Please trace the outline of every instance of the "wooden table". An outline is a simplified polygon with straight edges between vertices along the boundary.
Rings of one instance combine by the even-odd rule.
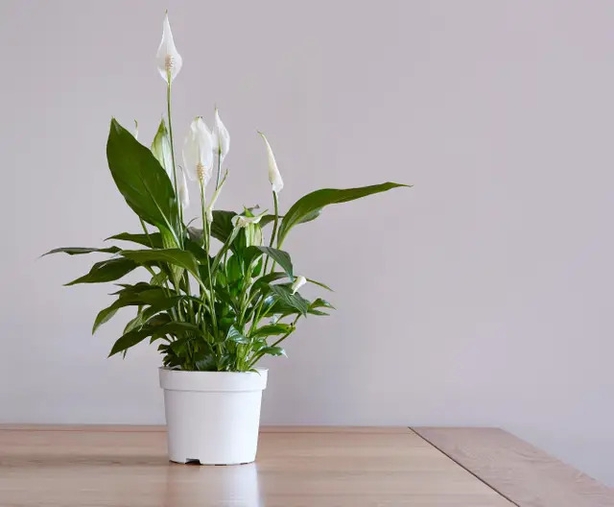
[[[164,427],[50,427],[0,426],[0,507],[32,506],[59,507],[166,506],[175,507],[240,506],[286,507],[437,506],[489,507],[516,505],[520,506],[587,507],[614,506],[614,491],[561,463],[507,433],[497,429],[387,428],[263,428],[257,462],[248,466],[208,467],[172,464],[167,461]]]

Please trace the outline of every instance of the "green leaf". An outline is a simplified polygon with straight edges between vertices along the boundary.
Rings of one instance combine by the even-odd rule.
[[[123,297],[145,294],[152,290],[155,293],[160,293],[162,290],[162,288],[157,286],[152,285],[145,282],[139,282],[135,284],[115,284],[122,288],[118,291],[111,295],[119,295]]]
[[[142,327],[143,323],[142,313],[143,312],[139,311],[136,316],[127,323],[124,328],[123,334],[124,334],[135,329]]]
[[[246,270],[256,259],[257,259],[264,254],[260,247],[253,245],[248,247],[240,253],[241,259]]]
[[[308,313],[315,315],[321,316],[325,316],[329,315],[329,314],[318,309],[320,308],[335,309],[329,302],[324,300],[318,297],[317,299],[310,303]]]
[[[261,277],[255,281],[250,291],[250,295],[252,295],[258,291],[267,292],[272,282],[277,281],[281,279],[287,278],[287,274],[280,272],[273,272],[268,274]]]
[[[262,246],[256,246],[256,248],[267,255],[275,261],[286,272],[290,279],[294,279],[293,271],[293,267],[290,255],[285,251],[270,247]]]
[[[89,273],[66,284],[68,286],[84,283],[102,283],[116,280],[124,276],[139,266],[136,262],[126,258],[116,258],[96,263],[93,265]]]
[[[107,155],[108,165],[118,189],[124,197],[127,203],[141,219],[161,229],[165,229],[172,233],[177,244],[179,244],[179,220],[178,205],[172,184],[166,172],[148,148],[139,143],[128,130],[124,129],[116,120],[112,118],[107,145]]]
[[[270,336],[287,334],[293,330],[293,326],[289,324],[279,323],[275,324],[271,324],[265,325],[257,329],[251,334],[252,338],[266,337]]]
[[[236,343],[242,344],[246,344],[251,341],[245,336],[233,325],[231,325],[228,331],[227,335],[227,339]]]
[[[321,287],[331,292],[334,292],[330,287],[323,283],[312,279],[307,278],[306,280],[310,283]]]
[[[322,211],[322,207],[317,209],[303,216],[297,223],[297,225],[300,224],[309,222],[314,220],[319,217]]]
[[[274,214],[267,214],[263,215],[259,223],[263,228],[270,223],[274,222],[275,216]],[[298,223],[303,223],[311,221],[316,219],[320,215],[321,209],[313,212],[309,214],[299,221]],[[278,218],[281,221],[284,217],[283,215],[279,215]]]
[[[119,308],[115,307],[114,308],[115,302],[114,305],[108,306],[110,307],[105,308],[98,313],[95,319],[92,329],[92,334],[94,334],[98,328],[103,324],[107,322],[117,313],[118,309]]]
[[[122,352],[136,345],[152,334],[152,328],[148,327],[144,327],[142,328],[133,330],[128,332],[124,334],[116,341],[111,350],[108,357],[110,357],[120,352]]]
[[[152,285],[159,286],[163,286],[164,284],[168,279],[168,274],[163,271],[161,271],[157,273],[151,278],[150,284]]]
[[[199,277],[199,266],[195,257],[191,252],[179,249],[152,249],[148,250],[123,250],[121,255],[140,264],[146,264],[152,262],[165,262],[182,268],[187,270],[195,276]]]
[[[59,253],[65,253],[69,255],[77,255],[90,253],[94,252],[105,253],[110,253],[114,254],[120,251],[120,248],[114,246],[107,248],[98,248],[76,247],[63,247],[54,249],[47,252],[40,257],[52,254]]]
[[[220,210],[215,210],[212,212],[213,216],[213,221],[211,225],[211,235],[223,243],[225,243],[232,234],[234,227],[232,220],[236,213],[232,211]],[[202,230],[200,233],[202,238]]]
[[[195,334],[198,335],[201,333],[201,329],[194,324],[186,322],[176,321],[171,321],[155,329],[153,335],[159,337],[166,335],[179,335],[185,333]]]
[[[109,357],[126,350],[138,344],[146,338],[150,336],[155,339],[168,335],[174,335],[186,332],[197,333],[200,331],[198,327],[190,323],[173,321],[165,323],[165,320],[160,320],[159,326],[148,324],[139,329],[136,329],[124,334],[115,342],[109,355]]]
[[[147,234],[134,234],[125,232],[110,237],[105,240],[114,240],[134,242],[135,243],[152,248],[163,248],[161,233],[154,232]]]
[[[212,276],[215,274],[226,253],[231,247],[233,243],[237,236],[239,229],[234,229],[231,234],[227,239],[218,252],[214,258],[213,264],[211,270]]]
[[[347,189],[321,189],[308,194],[299,199],[289,210],[285,215],[280,226],[277,241],[278,246],[282,245],[285,238],[291,228],[298,224],[315,219],[324,207],[333,204],[347,202],[399,187],[407,187],[411,186],[390,182],[381,184]]]
[[[205,264],[207,261],[207,256],[205,251],[202,246],[202,242],[198,242],[194,241],[190,238],[186,238],[184,245],[185,250],[186,250],[193,254],[195,258],[199,260],[201,264]],[[210,258],[210,262],[213,262],[213,259]]]
[[[113,307],[113,305],[100,311],[97,316],[93,325],[92,330],[93,335],[99,327],[103,324],[107,322],[117,313],[118,309]]]
[[[267,215],[263,215],[258,223],[263,228],[270,223],[274,222],[275,216],[274,214],[265,214]],[[284,217],[280,216],[279,216],[279,220],[280,220]]]
[[[289,286],[285,285],[271,285],[270,288],[272,293],[276,295],[279,300],[286,305],[298,311],[301,315],[306,316],[309,309],[309,302],[297,293],[293,294]]]
[[[176,306],[184,297],[175,295],[168,295],[169,290],[158,287],[151,287],[142,291],[130,290],[135,286],[131,286],[119,292],[119,297],[113,304],[99,312],[93,325],[92,334],[103,324],[112,318],[119,309],[128,306],[142,306],[151,305],[146,309],[139,311],[143,322],[158,313]]]
[[[234,284],[239,281],[243,279],[243,273],[240,261],[238,255],[232,254],[228,259],[225,266],[226,270],[226,276],[229,284]]]
[[[275,356],[284,356],[288,357],[284,349],[278,346],[269,346],[262,348],[259,352],[260,355],[263,355],[267,354]]]

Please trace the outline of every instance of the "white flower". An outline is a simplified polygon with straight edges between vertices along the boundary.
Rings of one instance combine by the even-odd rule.
[[[215,111],[215,115],[213,133],[213,152],[220,157],[220,164],[222,163],[229,151],[230,137],[228,131],[220,118],[218,109],[216,107]]]
[[[179,200],[183,209],[187,208],[189,205],[189,195],[186,177],[185,172],[181,167],[177,167],[177,184],[178,188],[177,191]]]
[[[138,139],[139,131],[138,122],[137,120],[134,120],[135,127],[134,132],[134,137],[137,141]]]
[[[196,117],[192,122],[184,143],[183,150],[184,169],[190,179],[200,181],[203,186],[206,186],[210,179],[212,174],[213,156],[212,148],[213,144],[212,135],[201,117]]]
[[[276,161],[271,147],[265,135],[261,132],[259,132],[263,139],[266,145],[268,157],[268,162],[269,168],[268,172],[269,180],[271,184],[273,192],[278,193],[283,189],[284,184],[280,173],[278,169]]]
[[[261,219],[263,215],[259,215],[254,217],[249,217],[241,215],[235,215],[232,219],[234,226],[238,228],[245,228],[252,224],[257,224]]]
[[[240,215],[235,215],[232,220],[235,230],[243,228],[245,235],[245,241],[247,246],[253,246],[251,245],[262,246],[262,229],[258,224],[264,215],[264,213],[260,214],[260,215],[252,217]]]
[[[170,180],[173,181],[173,167],[172,154],[169,135],[164,120],[161,120],[161,122],[152,143],[151,151],[155,157],[168,174]]]
[[[291,286],[292,294],[295,294],[302,286],[306,284],[307,280],[304,276],[297,276]]]
[[[167,14],[166,13],[163,24],[163,33],[161,42],[156,55],[156,58],[158,69],[163,79],[169,84],[171,83],[180,71],[182,66],[182,59],[175,46],[171,29]]]

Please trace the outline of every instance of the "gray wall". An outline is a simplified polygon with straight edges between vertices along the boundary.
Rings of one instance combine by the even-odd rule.
[[[264,129],[273,144],[286,185],[281,197],[284,208],[305,192],[324,186],[349,186],[389,180],[413,183],[415,187],[328,210],[320,220],[297,230],[289,244],[299,271],[332,284],[337,311],[330,319],[308,319],[288,346],[288,359],[273,360],[263,415],[264,423],[380,425],[498,425],[512,431],[614,486],[613,386],[614,242],[612,235],[614,168],[614,3],[607,1],[396,1],[378,2],[261,0],[257,2],[168,2],[176,41],[185,63],[175,87],[176,130],[181,139],[193,114],[211,115],[216,102],[233,137],[228,163],[232,173],[221,204],[227,207],[269,203],[265,153],[255,130]],[[91,259],[36,258],[41,252],[59,245],[97,245],[111,233],[138,229],[138,223],[116,191],[106,167],[104,145],[111,115],[128,125],[137,117],[143,139],[150,139],[164,107],[164,86],[154,64],[165,4],[158,1],[2,1],[0,5],[2,64],[0,143],[3,170],[0,333],[0,422],[75,423],[162,423],[163,411],[155,351],[144,346],[132,350],[125,361],[105,358],[122,322],[110,323],[93,338],[89,330],[96,311],[109,302],[106,287],[64,288],[60,285],[85,271]]]

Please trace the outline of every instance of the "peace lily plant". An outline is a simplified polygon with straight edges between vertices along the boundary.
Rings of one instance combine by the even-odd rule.
[[[211,130],[201,116],[194,117],[180,148],[176,146],[171,112],[172,84],[182,69],[183,61],[175,46],[167,15],[163,24],[163,37],[156,56],[157,67],[166,84],[166,113],[150,146],[143,145],[134,134],[112,119],[107,144],[108,167],[119,191],[140,220],[141,232],[121,232],[107,239],[115,244],[101,248],[64,247],[50,251],[76,255],[95,252],[111,255],[108,259],[93,264],[90,271],[66,285],[115,282],[137,269],[147,278],[137,283],[118,283],[113,303],[99,312],[94,321],[93,332],[123,308],[132,307],[136,312],[112,347],[109,355],[126,354],[127,350],[145,340],[156,344],[163,357],[164,370],[187,372],[261,372],[256,365],[266,355],[283,356],[282,344],[295,330],[299,320],[309,315],[325,315],[332,307],[324,298],[308,299],[299,292],[307,282],[328,290],[326,285],[296,273],[291,258],[283,244],[295,226],[317,219],[324,207],[405,186],[390,182],[357,188],[317,190],[302,197],[284,212],[280,212],[280,197],[284,184],[271,145],[264,134],[260,132],[268,158],[268,176],[272,193],[272,213],[261,212],[255,207],[237,211],[215,209],[216,202],[230,175],[224,164],[230,148],[230,135],[216,108]],[[197,182],[200,196],[196,199],[188,193],[187,178]],[[199,201],[199,216],[192,220],[189,205],[191,201]],[[213,462],[234,462],[243,458],[212,457]],[[182,455],[177,461],[188,459]]]

